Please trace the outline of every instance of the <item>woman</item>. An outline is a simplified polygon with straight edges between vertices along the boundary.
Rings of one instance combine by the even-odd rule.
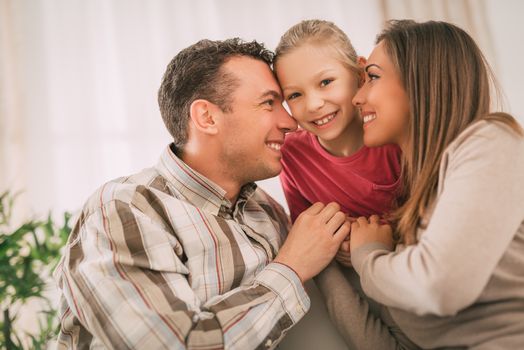
[[[360,277],[366,299],[361,300],[332,265],[317,280],[326,298],[330,313],[348,342],[356,344],[359,349],[367,346],[366,339],[376,339],[370,347],[391,348],[414,347],[431,348],[514,349],[524,347],[524,139],[522,129],[512,117],[503,113],[490,113],[490,71],[479,49],[469,35],[456,26],[442,22],[395,21],[377,38],[377,44],[366,65],[366,82],[352,102],[361,109],[364,125],[364,142],[368,147],[394,143],[401,147],[403,155],[402,194],[398,209],[391,219],[396,236],[389,225],[382,225],[376,216],[360,218],[352,225],[350,245],[352,263]],[[380,315],[375,316],[367,312],[366,297],[381,303]],[[355,329],[355,324],[364,324],[364,329]],[[399,240],[393,252],[394,238]]]

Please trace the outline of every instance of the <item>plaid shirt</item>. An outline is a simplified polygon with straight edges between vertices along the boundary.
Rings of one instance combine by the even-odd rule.
[[[244,186],[234,206],[224,197],[225,191],[187,166],[167,147],[156,166],[129,177],[119,178],[104,185],[88,200],[73,229],[63,257],[55,273],[61,292],[59,348],[85,348],[92,347],[152,349],[165,348],[184,349],[239,349],[274,348],[284,335],[308,310],[310,302],[297,275],[285,265],[270,262],[276,255],[289,226],[288,218],[278,204],[254,184]]]

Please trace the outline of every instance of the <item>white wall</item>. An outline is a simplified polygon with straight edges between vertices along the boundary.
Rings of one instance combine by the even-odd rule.
[[[506,102],[505,109],[511,113],[520,120],[521,124],[524,124],[524,22],[522,15],[524,12],[524,2],[517,0],[485,0],[486,4],[487,17],[496,61],[493,68],[504,93]]]

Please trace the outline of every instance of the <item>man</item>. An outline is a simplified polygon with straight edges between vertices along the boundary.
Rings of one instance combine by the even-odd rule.
[[[255,181],[275,176],[281,171],[280,152],[285,133],[296,129],[296,123],[283,108],[281,92],[270,68],[272,54],[256,42],[245,43],[237,39],[222,41],[203,40],[181,51],[168,65],[159,93],[159,104],[163,119],[174,141],[162,154],[156,166],[131,176],[114,180],[102,186],[86,204],[73,230],[63,258],[55,273],[62,291],[61,330],[58,341],[59,348],[105,347],[110,348],[241,349],[274,348],[289,328],[296,324],[309,308],[309,299],[302,285],[330,262],[349,230],[344,215],[336,204],[315,204],[298,218],[282,247],[289,221],[279,205],[255,185]]]

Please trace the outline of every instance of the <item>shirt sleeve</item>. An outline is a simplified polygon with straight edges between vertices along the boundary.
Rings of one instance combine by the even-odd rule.
[[[305,210],[310,207],[313,203],[311,203],[305,198],[297,187],[294,181],[288,173],[288,169],[284,167],[284,168],[280,175],[280,179],[285,197],[290,211],[290,216],[293,223],[300,214]]]
[[[427,228],[417,244],[392,253],[375,243],[364,245],[352,253],[352,261],[361,278],[363,288],[368,296],[386,305],[403,309],[420,315],[431,314],[442,316],[453,315],[475,302],[483,291],[523,220],[524,186],[524,141],[505,127],[491,123],[485,123],[445,155],[442,162],[447,165],[440,174],[443,183]]]
[[[289,268],[281,264],[271,263],[255,276],[252,282],[205,301],[201,300],[192,289],[189,281],[192,277],[184,262],[185,254],[175,236],[159,223],[131,205],[114,200],[86,218],[73,230],[71,240],[66,249],[65,256],[57,272],[60,287],[71,311],[85,328],[100,342],[109,348],[127,348],[150,349],[170,348],[181,349],[253,349],[259,347],[273,348],[285,331],[301,319],[309,308],[309,299],[297,275]]]

